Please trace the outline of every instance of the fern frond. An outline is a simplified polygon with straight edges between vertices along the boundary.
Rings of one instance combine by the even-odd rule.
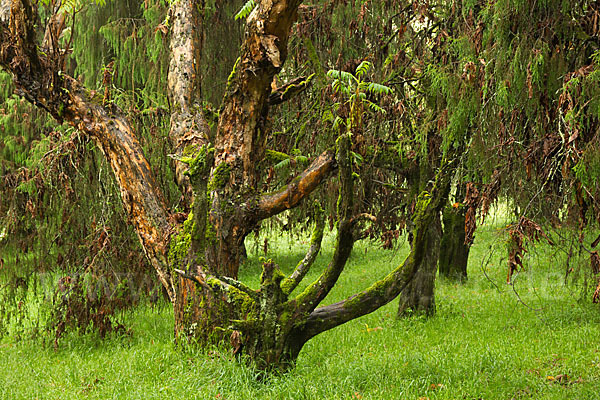
[[[247,18],[255,7],[256,7],[256,3],[255,0],[248,0],[242,7],[234,17],[235,21],[236,20],[244,18]]]
[[[344,71],[334,70],[329,70],[327,74],[328,77],[332,79],[336,79],[342,81],[346,83],[354,82],[358,82],[355,76],[350,73]]]
[[[375,112],[379,112],[383,114],[387,113],[386,112],[385,109],[384,109],[376,104],[368,100],[365,100],[365,102],[368,106],[371,111]]]
[[[372,82],[371,82],[366,86],[366,91],[367,91],[373,94],[380,95],[386,94],[390,94],[392,93],[392,89],[390,87]]]
[[[337,79],[332,83],[332,87],[335,93],[340,92],[346,95],[349,93],[349,90],[346,84],[342,81],[338,79]]]
[[[336,130],[338,130],[340,126],[345,126],[345,122],[344,119],[338,116],[337,116],[334,121],[333,125],[333,129]]]
[[[355,72],[356,77],[360,79],[368,72],[372,65],[372,63],[368,61],[362,61],[356,69],[356,74]]]
[[[291,158],[287,158],[274,165],[274,169],[276,170],[279,170],[285,168],[289,166],[291,161]]]

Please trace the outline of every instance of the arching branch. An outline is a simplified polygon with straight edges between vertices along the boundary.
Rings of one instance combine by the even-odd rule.
[[[312,312],[327,295],[334,286],[345,266],[354,244],[354,240],[353,229],[354,225],[351,221],[352,216],[353,196],[353,183],[352,164],[350,160],[350,135],[342,135],[337,141],[337,162],[339,166],[339,172],[338,176],[340,188],[338,204],[338,230],[336,244],[333,259],[325,270],[317,280],[306,288],[301,294],[296,297],[296,301],[301,312]]]
[[[264,195],[259,199],[257,217],[259,221],[280,213],[283,211],[296,207],[300,202],[314,191],[323,181],[327,179],[336,168],[335,156],[333,150],[327,150],[314,160],[309,167],[284,188],[274,193]]]
[[[18,93],[37,106],[46,110],[57,120],[67,122],[92,138],[104,154],[112,169],[121,193],[122,202],[130,221],[134,226],[145,253],[158,274],[159,278],[173,301],[175,296],[165,256],[166,240],[170,231],[164,199],[147,160],[129,122],[115,109],[107,109],[100,105],[101,101],[93,98],[94,93],[86,89],[77,81],[57,70],[55,61],[38,52],[35,30],[35,26],[38,20],[36,6],[28,0],[16,0],[12,2],[8,19],[3,15],[3,21],[0,27],[0,66],[11,73]]]
[[[415,273],[419,269],[429,245],[427,231],[436,213],[440,212],[447,199],[451,176],[448,163],[438,172],[431,194],[427,192],[422,192],[418,199],[413,220],[414,224],[412,245],[411,250],[404,263],[390,273],[382,280],[377,282],[367,289],[340,302],[315,309],[309,316],[301,331],[302,340],[307,340],[318,334],[361,316],[372,312],[396,298],[411,280]]]

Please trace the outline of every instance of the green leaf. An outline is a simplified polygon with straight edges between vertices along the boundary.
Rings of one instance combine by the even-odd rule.
[[[372,82],[371,82],[366,86],[366,91],[367,91],[373,94],[380,95],[386,94],[390,94],[392,93],[392,89],[390,87]]]
[[[372,65],[372,63],[368,61],[362,61],[358,67],[356,69],[356,74],[355,72],[356,77],[360,79],[368,72]]]
[[[256,3],[255,0],[248,0],[242,7],[234,17],[235,21],[236,20],[244,18],[247,18],[255,7],[256,7]]]
[[[329,70],[327,74],[328,78],[339,80],[345,83],[357,82],[357,81],[356,77],[348,72],[336,70]]]

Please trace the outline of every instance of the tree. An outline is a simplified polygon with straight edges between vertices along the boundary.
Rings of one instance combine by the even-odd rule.
[[[443,227],[443,232],[440,244],[439,271],[440,275],[453,280],[463,281],[467,279],[467,265],[470,248],[470,244],[466,242],[465,223],[466,209],[460,202],[465,196],[465,185],[458,184],[454,195],[455,203],[444,207],[442,213]]]
[[[0,29],[0,65],[12,74],[17,93],[58,120],[66,122],[94,140],[112,168],[129,221],[136,230],[142,248],[174,305],[176,335],[193,336],[202,341],[220,341],[230,339],[236,350],[243,350],[263,368],[284,367],[293,363],[304,343],[319,333],[375,310],[398,295],[422,265],[429,241],[428,226],[444,204],[453,166],[452,157],[443,163],[430,190],[421,192],[415,205],[411,253],[405,262],[381,281],[339,303],[318,307],[335,284],[359,235],[358,227],[369,216],[353,213],[353,186],[352,137],[344,131],[338,136],[335,146],[314,159],[310,166],[288,184],[274,193],[263,193],[259,188],[262,161],[265,157],[269,108],[306,86],[306,80],[272,89],[273,80],[285,63],[291,27],[297,17],[300,0],[270,0],[260,2],[248,17],[245,36],[238,59],[229,78],[214,138],[196,104],[199,85],[197,67],[201,63],[198,37],[193,27],[202,23],[202,2],[182,0],[171,5],[171,57],[168,80],[169,96],[172,108],[169,138],[177,164],[177,180],[183,191],[193,198],[193,209],[181,227],[174,226],[153,172],[149,166],[132,126],[117,107],[63,72],[69,48],[63,48],[54,29],[66,19],[73,18],[63,7],[55,9],[46,26],[47,40],[40,43],[36,26],[39,20],[37,5],[27,0],[10,1],[3,1]],[[236,280],[243,240],[260,221],[297,206],[336,171],[338,176],[337,237],[334,257],[319,278],[296,296],[290,295],[314,260],[322,235],[323,223],[317,223],[312,248],[293,274],[286,278],[273,261],[264,262],[260,291],[253,290]]]

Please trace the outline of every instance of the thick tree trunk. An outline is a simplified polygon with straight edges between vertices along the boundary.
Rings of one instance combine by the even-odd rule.
[[[353,215],[353,178],[350,135],[342,135],[337,142],[337,152],[326,151],[314,160],[311,166],[285,187],[274,193],[263,195],[256,190],[268,127],[267,118],[272,78],[281,68],[286,57],[288,36],[300,2],[293,0],[262,0],[249,17],[245,42],[225,97],[214,148],[194,142],[189,151],[183,150],[177,157],[188,165],[187,175],[194,194],[193,211],[178,232],[172,233],[165,205],[150,168],[127,121],[118,115],[118,110],[101,107],[78,82],[60,73],[57,62],[38,51],[36,40],[36,6],[29,0],[11,0],[10,16],[0,11],[0,66],[12,72],[19,93],[60,120],[67,121],[95,139],[112,167],[121,191],[123,203],[142,245],[174,303],[175,329],[178,337],[193,337],[205,342],[230,340],[235,352],[243,351],[263,369],[286,368],[292,365],[303,345],[315,335],[375,310],[395,298],[421,269],[432,242],[429,231],[447,197],[452,164],[444,165],[437,175],[431,193],[421,192],[415,206],[410,253],[404,263],[379,282],[339,303],[317,308],[334,286],[343,270],[359,231],[357,227],[362,218]],[[333,258],[318,278],[296,297],[289,297],[317,257],[324,225],[318,222],[307,254],[287,280],[274,262],[264,263],[260,290],[254,290],[236,280],[240,247],[244,238],[259,221],[296,206],[337,168],[341,198],[338,204],[337,242]],[[183,41],[173,43],[173,49],[189,48],[180,52],[180,62],[171,63],[170,96],[178,111],[185,111],[191,86],[177,83],[193,65],[186,62],[194,47]],[[195,125],[173,114],[171,136],[176,148],[187,140],[181,127],[194,129]],[[182,0],[173,7],[194,7],[197,2]],[[193,20],[187,12],[175,18]],[[182,24],[182,34],[193,26]]]
[[[439,212],[433,216],[425,238],[426,245],[423,255],[423,261],[420,265],[420,269],[416,271],[412,281],[405,287],[400,296],[397,317],[408,317],[414,315],[425,315],[430,316],[435,314],[435,280],[437,272],[442,230]],[[432,170],[432,161],[424,157],[419,160],[418,167],[410,170],[407,179],[408,188],[416,195],[426,189],[434,174]],[[407,225],[410,239],[414,234],[414,224],[410,220]],[[449,192],[445,192],[442,197],[447,197]],[[429,137],[434,137],[435,133],[430,133]]]
[[[444,227],[440,247],[439,270],[440,276],[453,280],[462,281],[467,280],[467,265],[470,248],[470,245],[465,243],[465,210],[460,207],[455,208],[448,206],[443,210],[443,223]]]
[[[398,312],[398,317],[403,317],[424,314],[431,317],[435,312],[435,279],[437,271],[440,248],[440,242],[442,230],[439,213],[433,216],[431,223],[428,228],[425,240],[426,242],[422,263],[411,281],[401,293]]]

